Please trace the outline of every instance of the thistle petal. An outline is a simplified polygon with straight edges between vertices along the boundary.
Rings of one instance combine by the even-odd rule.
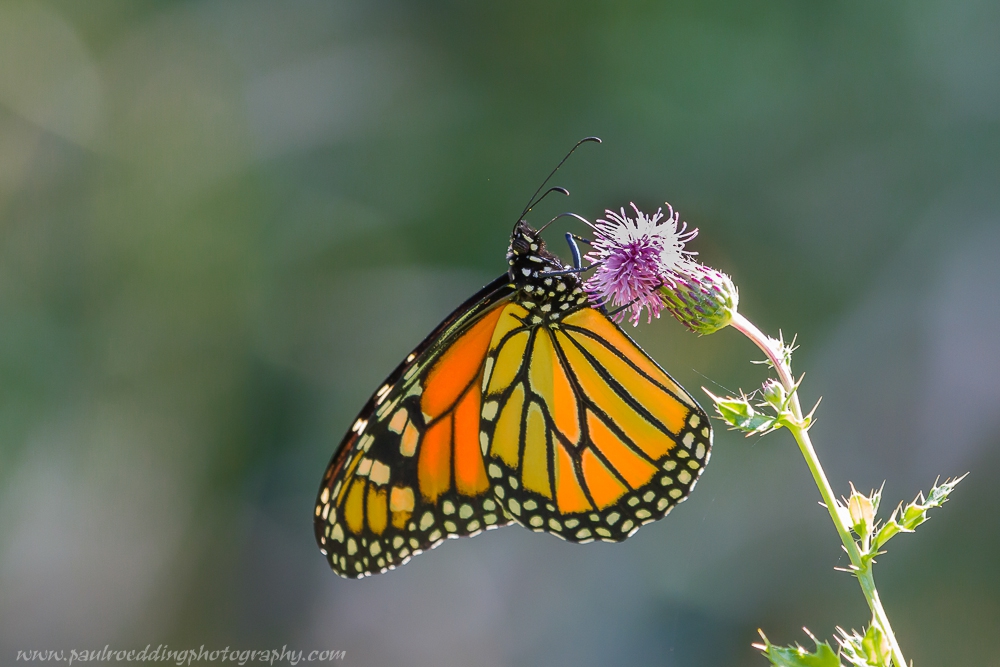
[[[687,231],[686,224],[680,223],[678,214],[667,204],[669,214],[665,218],[662,208],[650,217],[644,214],[633,203],[634,219],[622,207],[618,213],[606,209],[606,217],[591,225],[595,233],[592,250],[586,257],[596,268],[595,273],[583,284],[594,304],[620,310],[615,319],[620,322],[628,312],[633,326],[637,324],[643,310],[647,310],[647,322],[658,316],[665,305],[659,293],[660,288],[672,282],[672,274],[692,262],[693,253],[684,249],[685,243],[695,236],[697,230]]]

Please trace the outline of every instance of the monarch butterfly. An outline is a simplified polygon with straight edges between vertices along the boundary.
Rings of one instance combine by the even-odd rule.
[[[326,469],[315,506],[314,527],[318,545],[337,575],[359,578],[392,569],[449,538],[469,536],[514,522],[574,542],[623,541],[644,524],[660,519],[687,497],[708,460],[713,436],[708,417],[694,399],[617,326],[605,311],[591,305],[579,279],[580,267],[566,267],[523,217],[536,202],[537,191],[513,229],[507,254],[508,271],[457,308],[391,373],[361,410]]]

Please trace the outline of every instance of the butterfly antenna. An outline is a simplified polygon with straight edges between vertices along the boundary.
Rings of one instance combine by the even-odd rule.
[[[564,212],[554,217],[549,221],[543,225],[537,230],[540,235],[547,227],[560,218],[571,217],[581,221],[592,227],[593,225],[583,217],[577,214],[570,212]]]
[[[550,194],[554,192],[558,192],[569,197],[570,193],[566,188],[559,186],[554,186],[545,191],[542,195],[538,197],[536,201],[531,205],[532,207],[536,205],[546,198]],[[528,211],[526,210],[521,217]]]
[[[595,136],[591,136],[580,140],[574,146],[558,164],[541,184],[531,197],[528,204],[519,216],[519,220],[523,217],[548,194],[552,191],[560,191],[568,195],[568,192],[563,188],[552,188],[539,198],[539,194],[549,181],[580,145],[590,142],[602,143],[601,139]]]

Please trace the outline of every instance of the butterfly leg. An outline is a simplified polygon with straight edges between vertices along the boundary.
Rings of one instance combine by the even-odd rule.
[[[589,266],[577,268],[564,269],[559,271],[543,272],[537,274],[542,277],[558,276],[570,274],[578,274],[587,271],[600,265],[600,263],[596,263]]]
[[[592,264],[588,266],[582,266],[583,260],[577,241],[591,245],[590,240],[567,231],[565,236],[570,247],[573,257],[574,268],[542,273],[541,276],[556,276],[582,273],[600,265],[600,262]]]
[[[574,267],[578,270],[582,270],[582,256],[577,241],[579,241],[588,245],[592,244],[590,240],[570,232],[566,232],[565,237],[573,255]]]

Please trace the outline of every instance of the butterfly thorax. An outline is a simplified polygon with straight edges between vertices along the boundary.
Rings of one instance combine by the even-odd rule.
[[[556,274],[567,269],[560,258],[548,251],[538,232],[522,220],[515,227],[507,254],[511,284],[518,290],[513,299],[531,313],[531,324],[551,324],[586,305],[588,300],[577,275],[573,273]]]

